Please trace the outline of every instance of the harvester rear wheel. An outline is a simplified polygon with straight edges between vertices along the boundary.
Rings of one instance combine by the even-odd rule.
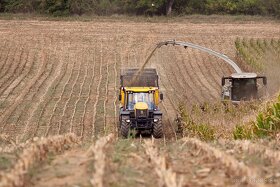
[[[153,126],[153,130],[152,134],[154,138],[162,138],[163,136],[163,129],[162,120],[158,121],[156,124],[155,122]]]

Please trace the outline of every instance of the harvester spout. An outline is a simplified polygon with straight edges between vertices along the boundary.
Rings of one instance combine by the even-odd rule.
[[[174,45],[182,46],[186,48],[188,47],[200,50],[201,51],[202,51],[215,56],[223,60],[231,66],[236,72],[237,73],[242,73],[242,71],[237,64],[233,61],[227,56],[221,53],[217,52],[205,47],[191,43],[187,42],[184,42],[172,40],[167,40],[169,41],[166,41],[158,43],[156,48],[159,48],[165,45],[171,45],[176,46]]]

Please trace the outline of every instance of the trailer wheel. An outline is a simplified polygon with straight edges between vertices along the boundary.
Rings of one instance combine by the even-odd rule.
[[[153,130],[152,134],[154,138],[162,138],[163,136],[163,129],[162,120],[159,120],[156,124],[155,122],[153,126]]]
[[[127,138],[129,134],[130,130],[130,123],[127,123],[124,118],[122,118],[120,128],[121,135],[123,138]]]

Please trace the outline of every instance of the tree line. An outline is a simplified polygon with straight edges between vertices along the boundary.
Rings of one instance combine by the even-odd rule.
[[[56,16],[79,15],[87,14],[102,15],[124,14],[129,15],[177,15],[200,14],[204,14],[208,15],[213,14],[233,14],[256,15],[267,15],[280,17],[280,0],[0,0],[0,12],[19,13],[35,13],[52,15]]]

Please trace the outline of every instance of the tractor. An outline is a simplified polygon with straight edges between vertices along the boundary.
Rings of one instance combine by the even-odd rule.
[[[122,69],[120,79],[120,92],[119,96],[120,104],[119,127],[119,131],[122,137],[126,138],[131,134],[131,130],[135,130],[140,133],[147,132],[155,138],[161,138],[163,135],[162,112],[160,111],[159,106],[160,101],[163,100],[163,94],[159,92],[158,75],[156,69],[148,68],[143,69]]]

